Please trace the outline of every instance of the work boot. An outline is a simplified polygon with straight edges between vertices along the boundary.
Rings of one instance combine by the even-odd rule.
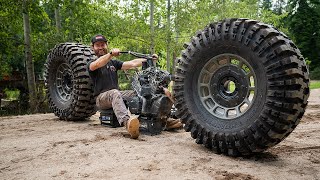
[[[131,136],[132,139],[137,139],[139,136],[139,128],[140,124],[138,118],[135,116],[133,116],[131,115],[128,121],[124,122],[126,128],[128,132]]]
[[[165,130],[181,129],[183,125],[180,120],[176,119],[168,118],[166,122]]]

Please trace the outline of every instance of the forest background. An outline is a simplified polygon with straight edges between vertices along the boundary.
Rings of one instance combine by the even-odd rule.
[[[314,0],[126,0],[31,0],[0,0],[0,91],[9,98],[17,99],[22,102],[21,97],[31,103],[32,109],[40,109],[34,106],[41,106],[45,100],[44,90],[42,84],[44,67],[48,53],[57,44],[67,42],[78,42],[83,44],[90,45],[91,37],[96,34],[103,34],[108,38],[110,47],[145,53],[157,53],[160,58],[157,64],[162,68],[172,72],[175,60],[180,54],[184,43],[189,41],[194,34],[210,23],[226,18],[246,18],[258,20],[276,27],[292,39],[300,49],[307,62],[312,80],[320,79],[320,0]],[[25,92],[10,85],[9,81],[15,81],[21,79],[26,85]],[[120,82],[124,82],[121,87],[126,88],[127,82],[124,75],[120,73]],[[126,61],[133,58],[125,54],[120,60]]]

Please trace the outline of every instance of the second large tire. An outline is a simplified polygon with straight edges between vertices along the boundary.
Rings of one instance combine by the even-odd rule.
[[[185,126],[185,130],[191,132],[191,136],[199,143],[216,152],[234,156],[251,154],[255,152],[260,152],[280,142],[292,132],[298,124],[304,113],[309,95],[309,82],[308,71],[304,60],[300,52],[291,40],[272,26],[254,20],[242,19],[227,19],[220,22],[210,24],[204,30],[197,33],[186,46],[182,53],[182,57],[178,59],[175,78],[174,93],[176,100],[177,116],[181,118]]]
[[[95,56],[90,47],[76,43],[63,43],[55,46],[49,53],[45,67],[45,79],[46,91],[50,108],[56,116],[57,116],[61,119],[68,120],[82,120],[91,116],[96,112],[95,105],[95,101],[93,95],[93,87],[87,69],[87,62],[95,58]]]

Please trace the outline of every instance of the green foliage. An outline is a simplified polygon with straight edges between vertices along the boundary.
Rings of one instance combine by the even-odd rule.
[[[119,83],[119,89],[122,90],[130,90],[131,89],[131,85],[130,82],[123,82]]]
[[[315,68],[320,66],[320,51],[319,53],[320,45],[320,2],[313,0],[308,1],[302,0],[289,0],[289,14],[286,20],[289,28],[290,32],[294,38],[294,40],[304,56],[313,62],[310,65],[310,70],[314,70]]]
[[[310,89],[319,89],[320,87],[320,81],[311,81],[310,85]]]
[[[311,71],[310,74],[310,78],[313,80],[320,80],[320,67],[315,67],[317,68],[313,68],[315,69]]]
[[[189,41],[196,31],[203,28],[210,23],[226,18],[246,18],[255,19],[273,25],[293,38],[302,49],[303,56],[313,60],[310,66],[313,68],[319,65],[315,51],[320,48],[310,48],[311,42],[319,46],[319,27],[315,26],[318,22],[319,7],[314,0],[306,1],[314,4],[311,7],[297,6],[300,0],[289,0],[289,6],[282,0],[273,1],[269,0],[244,0],[240,1],[230,0],[187,0],[171,1],[171,7],[170,22],[167,22],[167,0],[154,0],[155,7],[154,16],[155,33],[151,34],[149,21],[150,15],[150,1],[142,0],[112,0],[108,1],[96,0],[72,0],[68,1],[56,0],[35,0],[30,3],[31,36],[32,52],[36,74],[41,76],[48,51],[59,43],[70,41],[83,43],[89,45],[92,36],[96,34],[104,34],[109,40],[109,47],[135,51],[143,53],[150,53],[151,38],[155,43],[155,50],[159,57],[158,66],[166,70],[167,63],[166,59],[168,36],[169,34],[170,62],[173,67],[173,60],[181,53],[183,43]],[[24,49],[21,1],[14,1],[0,0],[1,5],[0,14],[0,53],[0,79],[4,76],[9,75],[13,70],[25,73]],[[130,56],[124,55],[118,58],[124,61],[134,59]],[[55,19],[56,11],[60,16],[60,20]],[[56,28],[57,23],[62,25],[60,29]],[[285,12],[287,7],[291,7],[291,11]],[[125,76],[120,74],[121,80],[125,80]],[[315,35],[312,35],[309,29],[313,29]],[[300,16],[307,18],[305,23]],[[307,34],[302,26],[306,28]],[[289,26],[285,25],[290,22]]]
[[[271,10],[272,6],[272,0],[262,0],[261,4],[261,8],[264,10]]]
[[[307,58],[305,58],[306,64],[308,66],[310,66],[311,62],[312,61]]]
[[[1,0],[0,3],[7,8],[1,8],[0,12],[1,30],[0,35],[1,33],[0,40],[1,48],[0,63],[5,65],[0,68],[1,72],[0,78],[11,74],[12,71],[18,71],[25,74],[24,45],[23,35],[24,31],[23,27],[22,10],[22,1],[16,1],[18,2]],[[50,20],[47,16],[47,14],[40,5],[38,1],[33,1],[29,4],[30,8],[30,22],[32,29],[32,38],[31,36],[33,58],[36,65],[34,70],[37,72],[41,72],[43,68],[43,64],[45,60],[48,50],[47,42],[49,37],[47,33],[50,31],[50,27],[48,23]]]
[[[12,100],[17,100],[20,94],[20,91],[17,89],[11,89],[5,88],[4,91],[5,95],[5,99]]]
[[[24,53],[22,48],[23,42],[22,38],[23,34],[22,16],[20,17],[14,15],[22,11],[18,7],[19,3],[15,3],[11,1],[0,0],[1,7],[6,7],[6,8],[0,8],[0,65],[1,63],[0,70],[0,81],[4,77],[10,75],[12,71],[19,67],[18,71],[19,70],[23,70],[20,62],[23,57]]]

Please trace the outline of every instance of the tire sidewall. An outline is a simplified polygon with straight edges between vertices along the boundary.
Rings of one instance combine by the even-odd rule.
[[[46,91],[50,108],[56,116],[64,120],[83,120],[96,113],[95,102],[95,98],[93,94],[93,87],[91,79],[88,72],[87,65],[88,62],[96,58],[96,57],[90,47],[77,43],[62,43],[54,47],[49,54],[46,65],[45,73]],[[58,80],[58,73],[63,79]],[[60,85],[62,89],[58,90],[58,84]],[[62,66],[60,70],[60,66]]]
[[[67,101],[62,100],[59,95],[58,95],[56,82],[57,78],[57,72],[60,65],[64,63],[68,64],[70,66],[69,62],[65,58],[65,57],[58,55],[54,55],[51,60],[51,63],[49,68],[49,74],[50,74],[48,83],[49,91],[51,92],[51,96],[52,102],[56,107],[64,111],[68,111],[69,110],[73,100],[73,96],[71,96],[71,99]]]
[[[188,93],[185,94],[192,96],[185,96],[186,100],[190,102],[186,104],[194,104],[194,106],[189,107],[191,112],[199,112],[197,113],[193,113],[194,117],[201,125],[210,127],[210,129],[214,131],[225,132],[232,132],[244,130],[249,126],[251,126],[259,117],[263,109],[266,99],[267,86],[266,73],[265,69],[262,63],[265,60],[261,58],[248,47],[236,41],[228,40],[221,40],[215,41],[212,45],[207,47],[203,47],[196,52],[193,57],[189,67],[191,67],[186,75],[184,91]],[[214,57],[224,53],[233,54],[237,55],[241,57],[246,60],[248,64],[252,67],[256,77],[256,82],[255,86],[257,86],[255,97],[249,109],[245,113],[238,117],[233,119],[222,119],[211,114],[205,108],[200,100],[198,92],[198,80],[200,73],[202,69],[209,60]]]

